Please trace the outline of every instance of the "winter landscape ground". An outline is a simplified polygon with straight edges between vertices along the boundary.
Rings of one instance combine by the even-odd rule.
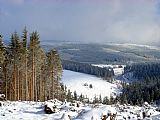
[[[0,120],[160,120],[160,0],[0,0]]]
[[[78,95],[82,94],[90,98],[90,99],[92,102],[95,96],[98,97],[101,95],[102,97],[103,98],[107,96],[109,98],[111,97],[109,96],[114,96],[120,93],[121,85],[117,83],[118,84],[114,84],[107,82],[101,78],[96,77],[91,75],[89,75],[82,73],[75,72],[67,70],[64,70],[63,77],[62,76],[62,81],[68,88],[69,89],[73,92],[76,91]],[[91,85],[92,85],[92,88],[88,87]]]
[[[153,105],[149,105],[148,103],[144,103],[144,105],[140,107],[138,106],[125,105],[115,104],[111,105],[95,104],[85,104],[78,101],[74,101],[74,103],[66,102],[68,101],[63,102],[59,101],[55,99],[56,100],[51,100],[43,102],[21,101],[5,101],[1,102],[0,113],[0,120],[102,120],[105,114],[106,115],[107,115],[111,113],[116,115],[116,120],[132,120],[143,119],[143,112],[146,112],[147,117],[144,119],[151,119],[156,120],[160,119],[160,112],[157,111],[158,107],[157,107]],[[64,70],[63,76],[62,78],[62,82],[67,85],[68,88],[73,92],[76,90],[79,95],[82,93],[83,95],[87,95],[92,101],[95,96],[96,93],[98,97],[100,93],[102,97],[108,96],[109,97],[112,95],[117,95],[121,92],[120,85],[118,88],[118,82],[112,83],[112,84],[105,81],[100,78],[94,76],[67,70]],[[50,114],[46,114],[44,111],[44,105],[47,105],[51,107],[56,106],[56,113]],[[115,70],[118,74],[118,75],[123,72],[123,68],[115,68]],[[93,88],[89,88],[88,84],[92,84]],[[110,116],[106,119],[110,120]],[[102,67],[102,65],[99,66]],[[86,86],[83,85],[86,84]]]
[[[156,107],[151,106],[146,103],[143,107],[134,106],[126,105],[106,105],[98,104],[94,105],[88,104],[84,104],[77,102],[78,103],[79,103],[79,107],[76,107],[75,104],[67,102],[63,102],[63,103],[57,100],[49,100],[51,101],[41,102],[32,102],[26,101],[20,102],[22,101],[17,101],[13,102],[9,101],[2,102],[2,106],[0,108],[0,119],[3,120],[102,120],[103,116],[104,115],[108,115],[109,113],[116,114],[116,120],[132,120],[143,119],[143,112],[146,111],[148,116],[144,119],[148,120],[151,119],[155,120],[159,120],[160,118],[160,112],[156,112]],[[57,108],[57,112],[52,114],[45,114],[44,109],[44,105],[47,104],[51,106],[56,106]],[[110,116],[109,118],[106,120],[110,120]]]

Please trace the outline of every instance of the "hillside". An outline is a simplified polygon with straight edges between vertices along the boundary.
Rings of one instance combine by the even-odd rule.
[[[110,98],[110,96],[114,96],[120,93],[121,86],[118,84],[112,84],[103,80],[102,79],[91,75],[75,72],[67,70],[64,70],[63,74],[62,81],[67,87],[69,89],[73,92],[76,91],[79,96],[81,93],[85,96],[89,97],[92,102],[93,98],[94,100],[95,94],[98,99],[100,94],[102,96],[102,98],[108,96],[106,97]],[[88,87],[91,85],[92,85],[92,88]]]
[[[124,64],[136,62],[158,61],[159,61],[160,57],[160,54],[159,47],[145,45],[129,44],[94,44],[66,42],[50,41],[44,41],[46,42],[42,42],[42,45],[45,50],[49,50],[49,49],[54,47],[55,48],[59,51],[61,58],[65,60],[69,60],[73,61],[89,63],[94,64]]]

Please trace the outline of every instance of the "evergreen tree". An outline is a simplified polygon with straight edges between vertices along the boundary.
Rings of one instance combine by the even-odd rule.
[[[24,80],[22,87],[23,85],[22,95],[24,96],[21,98],[25,98],[25,100],[28,100],[29,98],[29,91],[28,78],[27,79],[28,75],[28,65],[27,67],[28,61],[28,53],[27,44],[28,36],[28,32],[26,28],[26,26],[23,31],[22,38],[22,43],[23,49],[22,47],[23,55],[22,57],[24,69],[24,78],[23,76]]]
[[[72,100],[72,95],[70,89],[69,90],[68,88],[67,99],[70,103]]]
[[[0,64],[2,68],[2,65],[5,59],[5,48],[3,42],[3,38],[1,34],[0,37]]]
[[[36,57],[37,59],[39,48],[40,50],[40,45],[39,36],[37,32],[33,32],[32,34],[31,32],[29,47],[29,59],[30,57],[29,61],[31,64],[31,73],[32,77],[31,75],[30,88],[30,100],[31,100],[35,101],[33,100],[37,99],[37,94],[36,94],[37,92],[36,87],[37,89],[36,82],[37,82],[36,79],[36,66],[37,62],[35,61],[37,61]]]
[[[79,101],[83,101],[83,96],[82,93],[79,97]]]
[[[77,100],[77,94],[75,90],[74,93],[74,100]]]
[[[102,103],[102,98],[100,93],[99,98],[99,103]]]
[[[108,105],[109,104],[109,100],[107,96],[103,98],[103,104],[107,104]]]
[[[9,54],[9,56],[10,62],[13,68],[12,70],[14,71],[11,73],[13,77],[12,76],[11,85],[13,86],[13,90],[10,90],[11,93],[10,94],[12,93],[11,99],[14,100],[18,100],[19,98],[19,72],[20,58],[21,60],[20,55],[20,49],[21,45],[20,43],[20,39],[17,33],[16,31],[13,35],[12,33],[11,40]]]
[[[7,96],[7,88],[6,74],[6,70],[5,66],[6,60],[6,51],[4,46],[3,41],[2,35],[0,35],[0,79],[2,83],[0,84],[3,86],[0,86],[1,90],[0,88],[0,92],[4,92],[4,90]],[[2,89],[5,88],[6,88],[6,89]],[[4,86],[6,87],[3,87]]]
[[[27,32],[26,28],[25,28],[22,35],[21,40],[17,32],[13,33],[11,36],[11,40],[9,46],[5,47],[4,46],[2,40],[2,36],[0,36],[0,80],[2,80],[3,81],[1,93],[5,93],[8,100],[30,100],[35,101],[39,100],[43,101],[47,99],[48,98],[50,99],[49,95],[56,95],[56,99],[57,98],[60,99],[60,97],[63,93],[63,99],[67,98],[66,97],[67,90],[66,86],[63,86],[63,92],[60,85],[60,81],[62,73],[62,67],[60,58],[57,51],[53,49],[48,53],[46,54],[42,48],[40,47],[39,34],[36,32],[31,33],[30,38],[29,45],[27,42]],[[68,99],[72,100],[72,96],[70,91],[68,91]],[[52,75],[49,73],[53,73]]]

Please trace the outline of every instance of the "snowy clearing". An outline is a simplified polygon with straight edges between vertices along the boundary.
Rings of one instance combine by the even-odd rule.
[[[104,67],[109,68],[113,68],[113,69],[115,76],[120,75],[124,73],[124,67],[126,67],[126,65],[115,65],[101,64],[93,64],[91,65],[95,66],[103,68],[106,68]]]
[[[81,93],[86,96],[90,98],[91,102],[95,96],[95,95],[99,98],[100,93],[102,97],[102,98],[106,96],[109,98],[111,97],[109,96],[114,96],[120,93],[120,86],[116,85],[117,84],[112,84],[103,80],[100,78],[90,75],[82,73],[70,71],[68,70],[64,70],[63,74],[62,81],[67,87],[69,89],[73,92],[76,91],[79,96]],[[90,88],[90,85],[92,85],[92,88]]]

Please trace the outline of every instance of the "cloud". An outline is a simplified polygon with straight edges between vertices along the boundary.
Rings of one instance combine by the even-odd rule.
[[[149,43],[154,42],[160,39],[160,35],[156,33],[160,32],[159,14],[157,12],[157,3],[149,1],[133,2],[129,3],[131,2],[126,1],[126,3],[116,3],[119,5],[116,5],[116,10],[110,19],[110,21],[107,25],[106,30],[106,38],[108,38],[113,39],[117,41],[121,41],[137,43]]]
[[[9,15],[7,11],[5,11],[0,8],[0,20],[5,17]]]
[[[43,40],[49,39],[78,41],[95,42],[103,43],[106,42],[124,42],[145,44],[156,43],[160,42],[160,11],[159,2],[156,0],[100,0],[102,1],[96,0],[37,0],[5,0],[15,5],[21,5],[22,7],[17,8],[10,6],[10,9],[8,6],[4,9],[9,9],[10,15],[10,19],[8,16],[6,19],[6,26],[4,26],[4,30],[8,28],[8,22],[14,32],[15,29],[22,30],[23,26],[27,26],[31,30],[38,30],[40,33]]]
[[[5,0],[1,1],[1,2],[12,5],[20,5],[24,4],[25,0]]]

